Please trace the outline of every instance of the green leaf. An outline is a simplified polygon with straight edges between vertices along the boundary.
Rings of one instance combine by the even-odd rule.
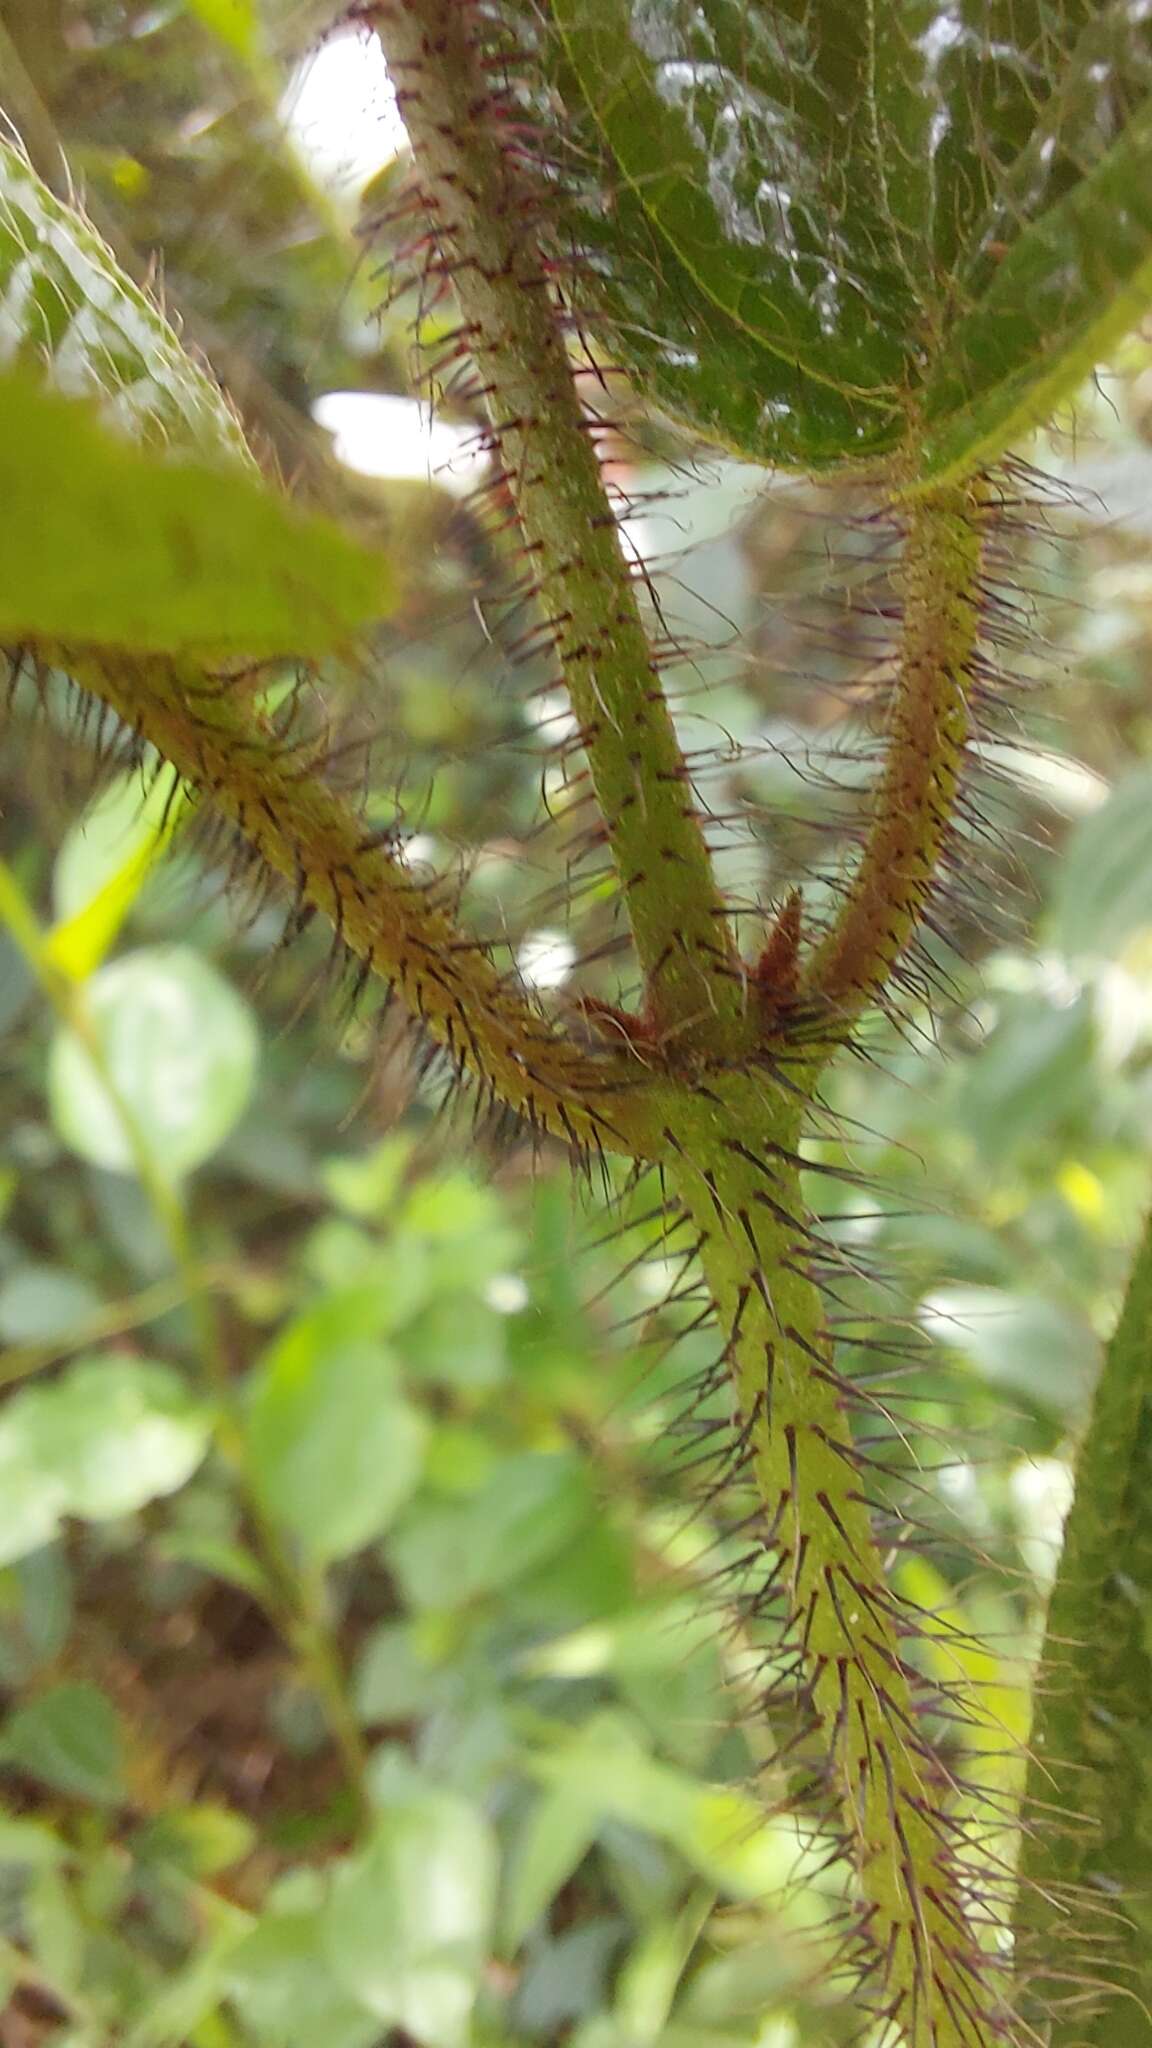
[[[1152,297],[1152,38],[1146,16],[1123,1],[956,5],[934,0],[846,9],[835,0],[782,10],[762,0],[553,0],[553,33],[537,37],[550,90],[563,101],[567,142],[561,189],[567,258],[577,248],[579,301],[603,326],[612,351],[663,408],[753,459],[812,470],[869,460],[914,444],[919,478],[964,473],[987,461],[1053,409],[1136,322]]]
[[[205,1802],[184,1806],[171,1806],[139,1832],[134,1841],[135,1854],[142,1859],[168,1864],[195,1878],[211,1878],[248,1857],[259,1839],[252,1821],[224,1806]]]
[[[238,422],[215,382],[190,357],[154,302],[136,287],[78,209],[58,200],[16,147],[0,137],[0,367],[24,363],[66,395],[98,397],[106,417],[136,438],[184,449],[256,471]]]
[[[266,1354],[252,1379],[247,1421],[251,1473],[271,1511],[315,1564],[325,1564],[363,1547],[385,1531],[418,1482],[427,1432],[422,1419],[398,1391],[395,1360],[379,1343],[362,1335],[355,1316],[350,1324],[347,1305],[338,1298],[299,1318]]]
[[[496,1846],[489,1826],[473,1804],[452,1791],[416,1789],[380,1819],[367,1846],[338,1873],[325,1916],[325,1947],[330,1964],[345,1989],[382,2022],[404,2029],[426,2048],[464,2048],[469,2038],[469,2021],[488,1947],[496,1889]]]
[[[1147,46],[1121,47],[1131,9],[1105,6],[1065,62],[1054,119],[1040,119],[1026,149],[1003,183],[957,278],[956,297],[962,312],[951,324],[924,393],[922,474],[925,480],[970,471],[1045,420],[1139,322],[1152,296],[1152,205],[1148,187],[1152,162],[1152,97],[1131,104],[1135,79],[1152,86]],[[1076,152],[1075,183],[1053,193],[1051,168],[1044,170],[1045,149],[1058,160],[1073,147]],[[1104,121],[1074,119],[1087,92],[1095,113],[1103,89],[1111,92],[1116,112]]]
[[[553,54],[553,82],[564,92],[574,129],[573,163],[600,160],[600,180],[575,192],[577,229],[591,256],[581,289],[605,310],[616,349],[661,403],[757,458],[809,469],[893,446],[901,431],[897,399],[911,327],[896,238],[880,215],[875,175],[845,176],[854,148],[869,149],[861,117],[867,47],[840,11],[829,31],[825,8],[808,9],[811,32],[756,6],[735,12],[729,0],[691,9],[673,3],[649,10],[626,0],[558,0],[553,10],[563,43]]]
[[[750,1897],[785,1890],[790,1866],[795,1876],[796,1840],[790,1829],[767,1822],[753,1795],[734,1787],[714,1787],[651,1756],[645,1739],[631,1720],[613,1710],[597,1712],[552,1748],[538,1752],[532,1762],[533,1774],[549,1788],[581,1803],[599,1831],[606,1819],[621,1821],[674,1845],[692,1868],[733,1895]],[[796,1898],[795,1909],[803,1914],[804,1898]]]
[[[78,1990],[82,1979],[87,1943],[86,1929],[71,1887],[58,1867],[42,1866],[35,1871],[22,1904],[21,1914],[31,1951],[50,1984],[58,1987],[66,1996]]]
[[[388,1555],[409,1603],[417,1607],[461,1606],[516,1581],[558,1554],[592,1518],[585,1476],[575,1460],[566,1456],[534,1453],[499,1461],[480,1490],[463,1500],[419,1500],[390,1538]]]
[[[155,1995],[145,2003],[125,2037],[125,2048],[184,2048],[185,2043],[220,2039],[201,2024],[217,2009],[228,1982],[228,1965],[234,1949],[244,1936],[246,1916],[237,1908],[222,1909],[222,1902],[215,1900],[213,1917],[217,1929],[183,1966],[169,1970]]]
[[[26,1424],[40,1460],[51,1463],[64,1487],[70,1514],[98,1521],[124,1515],[179,1489],[201,1462],[211,1438],[212,1415],[177,1373],[163,1365],[133,1356],[107,1356],[78,1361],[49,1386],[17,1397],[7,1410],[28,1418]]]
[[[376,1221],[387,1216],[395,1207],[412,1154],[411,1139],[394,1133],[365,1153],[332,1157],[322,1164],[321,1177],[326,1190],[335,1204],[353,1217]]]
[[[1103,806],[1081,822],[1064,847],[1052,892],[1052,937],[1066,959],[1074,961],[1115,959],[1132,940],[1152,927],[1152,768],[1140,765],[1123,778]]]
[[[182,1486],[203,1459],[211,1437],[211,1415],[174,1371],[141,1358],[112,1356],[79,1360],[50,1384],[29,1388],[10,1398],[0,1414],[0,1560],[7,1562],[39,1548],[54,1536],[64,1516],[100,1521],[126,1515]]]
[[[1096,1361],[1097,1345],[1091,1328],[1067,1308],[1043,1297],[980,1286],[957,1286],[938,1289],[921,1303],[920,1320],[935,1340],[968,1356],[991,1384],[1024,1394],[1036,1402],[1076,1416],[1080,1413]]]
[[[366,1724],[403,1721],[428,1710],[438,1688],[440,1668],[423,1655],[419,1625],[406,1621],[383,1623],[371,1633],[364,1645],[355,1674],[354,1699],[358,1717]]]
[[[49,1065],[49,1089],[53,1118],[62,1137],[80,1156],[101,1167],[123,1172],[133,1171],[137,1157],[118,1105],[123,1104],[158,1170],[171,1178],[188,1172],[208,1158],[230,1131],[246,1104],[255,1074],[259,1040],[250,1010],[207,962],[185,947],[169,946],[137,951],[101,969],[82,991],[87,1021],[97,1041],[116,1099],[111,1097],[82,1040],[71,1030],[60,1031],[54,1042]]]
[[[1063,1551],[1049,1605],[1046,1638],[1035,1684],[1034,1719],[1028,1751],[1026,1810],[1033,1824],[1023,1830],[1017,1926],[1028,2021],[1039,2017],[1054,2048],[1144,2048],[1152,2000],[1152,1919],[1148,1905],[1148,1873],[1152,1857],[1152,1739],[1148,1715],[1152,1670],[1149,1588],[1152,1583],[1152,1232],[1149,1228],[1140,1246],[1115,1334],[1108,1346],[1077,1468],[1075,1496],[1065,1526]],[[1082,1953],[1090,1954],[1094,1997],[1091,2009],[1072,2012],[1058,2000]],[[1065,1900],[1072,1900],[1077,1919],[1070,1927]]]
[[[461,1391],[489,1389],[503,1379],[506,1369],[506,1319],[484,1303],[462,1295],[446,1295],[430,1303],[406,1334],[403,1349],[409,1371]]]
[[[559,1890],[568,1882],[596,1838],[601,1817],[584,1792],[564,1784],[537,1799],[521,1828],[510,1860],[501,1918],[504,1939],[510,1949],[517,1949],[546,1911]]]
[[[16,1708],[0,1733],[0,1755],[11,1766],[68,1795],[97,1804],[114,1804],[124,1796],[124,1743],[119,1719],[109,1698],[96,1687],[86,1683],[65,1683],[54,1687]]]
[[[251,61],[257,54],[259,47],[259,23],[254,0],[186,0],[187,6],[219,40],[245,61]]]
[[[88,977],[106,956],[151,870],[159,862],[179,823],[187,802],[174,771],[166,765],[144,786],[137,774],[115,778],[69,833],[59,853],[54,872],[54,894],[57,922],[45,940],[46,957],[74,978]]]
[[[27,1868],[66,1861],[69,1851],[59,1836],[42,1823],[13,1817],[0,1812],[0,1866]]]
[[[166,1533],[157,1542],[157,1554],[165,1560],[190,1566],[235,1587],[259,1604],[271,1610],[275,1606],[276,1590],[256,1558],[237,1543],[213,1534],[190,1530]]]
[[[376,2022],[340,1983],[324,1956],[324,1921],[318,1909],[273,1902],[257,1925],[230,1954],[225,1972],[228,1992],[244,2022],[261,2043],[285,2044],[285,2048],[312,2048],[321,2041],[326,2048],[366,2048],[379,2037]]]
[[[105,427],[88,407],[37,387],[28,375],[0,374],[0,537],[6,569],[0,592],[0,636],[6,639],[203,657],[303,655],[329,651],[386,608],[384,564],[326,520],[302,513],[252,476],[135,448]]]
[[[50,1343],[83,1328],[102,1307],[99,1296],[81,1276],[65,1268],[50,1265],[30,1264],[17,1267],[0,1285],[0,1337],[13,1344]]]

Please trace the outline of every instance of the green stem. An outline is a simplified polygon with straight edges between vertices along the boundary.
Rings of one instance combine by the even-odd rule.
[[[240,834],[264,867],[283,877],[302,905],[326,916],[349,951],[396,988],[410,1014],[419,1017],[453,1060],[532,1124],[586,1150],[642,1150],[647,1118],[636,1096],[645,1070],[611,1048],[591,1056],[561,1037],[475,942],[466,939],[424,884],[416,880],[395,852],[364,833],[362,821],[323,782],[323,745],[304,753],[279,747],[264,722],[246,705],[242,690],[159,660],[64,649],[44,651],[153,746]]]
[[[534,223],[539,201],[502,138],[482,51],[483,11],[470,0],[405,0],[375,7],[373,15],[392,71],[442,262],[450,266],[464,319],[466,343],[487,392],[494,442],[515,499],[522,542],[581,734],[645,976],[648,1015],[670,1052],[724,1054],[744,1042],[744,980],[692,796],[682,751],[660,683],[601,473],[593,436],[578,395]]]
[[[1149,1603],[1152,1586],[1152,1219],[1139,1246],[1117,1328],[1107,1350],[1076,1466],[1076,1488],[1048,1610],[1046,1635],[1035,1684],[1017,1911],[1018,1967],[1026,2015],[1054,2048],[1146,2048],[1152,2037],[1152,1914],[1148,1898],[1152,1851],[1152,1738],[1148,1727],[1152,1680]]]
[[[913,2048],[983,2048],[1001,2022],[1001,1991],[968,1908],[956,1790],[945,1780],[923,1712],[933,1695],[918,1675],[907,1638],[912,1614],[889,1586],[867,1499],[875,1486],[854,1446],[846,1408],[852,1391],[835,1373],[822,1296],[810,1270],[813,1248],[802,1192],[799,1147],[804,1104],[752,1077],[724,1077],[703,1104],[698,1093],[668,1106],[671,1178],[702,1236],[701,1260],[727,1343],[742,1460],[764,1505],[764,1574],[793,1651],[800,1710],[812,1729],[811,1763],[857,1878],[857,1929],[847,1948],[881,2011]]]
[[[832,1006],[841,1028],[884,988],[927,903],[951,827],[970,723],[968,700],[978,638],[982,521],[980,485],[940,487],[902,505],[907,527],[899,575],[903,628],[888,724],[886,757],[861,858],[840,916],[810,962],[807,979],[810,993]]]

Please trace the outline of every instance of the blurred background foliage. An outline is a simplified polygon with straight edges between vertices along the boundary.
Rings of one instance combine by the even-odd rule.
[[[371,990],[350,1003],[313,938],[282,950],[283,912],[240,903],[161,777],[144,800],[51,688],[39,705],[17,692],[0,761],[0,1340],[0,2043],[85,2048],[372,2048],[792,2048],[849,2037],[832,1985],[801,1972],[797,1939],[825,1886],[785,1822],[763,1822],[753,1779],[776,1768],[755,1708],[764,1648],[725,1621],[716,1579],[740,1551],[727,1503],[707,1500],[673,1436],[685,1385],[712,1357],[676,1247],[652,1236],[650,1191],[574,1191],[564,1158],[442,1112],[442,1085]],[[933,997],[899,1036],[879,1021],[837,1075],[822,1165],[864,1167],[884,1193],[839,1182],[832,1229],[862,1272],[880,1265],[891,1324],[924,1333],[902,1442],[923,1468],[918,1513],[936,1542],[901,1567],[916,1598],[973,1628],[990,1725],[959,1733],[975,1773],[1011,1792],[1022,1692],[1069,1482],[1067,1463],[1143,1203],[1152,1126],[1152,351],[1141,335],[1032,456],[1057,484],[1022,483],[1005,590],[1020,629],[1009,727],[984,750],[971,882]],[[460,473],[433,473],[406,372],[407,302],[381,311],[387,237],[359,235],[396,194],[387,95],[362,41],[339,46],[324,97],[296,70],[326,10],[225,0],[1,0],[0,99],[44,178],[80,189],[95,220],[227,382],[265,459],[389,550],[399,597],[367,663],[320,679],[370,818],[406,834],[413,863],[458,871],[466,912],[548,990],[582,958],[580,987],[615,992],[616,905],[593,864],[571,879],[572,790],[549,747],[565,726],[529,644],[512,667],[495,631],[515,570],[462,491]],[[675,672],[687,745],[702,749],[724,877],[741,901],[774,897],[838,837],[883,568],[847,497],[772,486],[733,462],[687,458],[658,422],[630,416],[616,478],[635,500],[629,532],[689,653]],[[363,466],[401,473],[370,477],[339,466],[314,406]],[[385,400],[380,417],[330,400],[343,391]]]

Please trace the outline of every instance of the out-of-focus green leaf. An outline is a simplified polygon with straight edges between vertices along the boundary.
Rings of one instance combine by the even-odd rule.
[[[1040,987],[1005,994],[998,999],[996,1021],[976,1055],[957,1073],[958,1117],[983,1162],[996,1163],[1053,1130],[1066,1129],[1077,1116],[1088,1116],[1099,1081],[1100,1068],[1096,1058],[1097,1034],[1091,1003],[1086,996],[1057,1002],[1048,999]]]
[[[463,1295],[443,1295],[429,1305],[406,1334],[403,1351],[410,1370],[433,1381],[465,1391],[490,1388],[500,1381],[506,1370],[506,1319],[487,1305]]]
[[[28,374],[0,373],[0,535],[6,568],[0,595],[0,635],[11,642],[35,641],[204,657],[304,655],[330,651],[387,608],[385,564],[325,520],[301,512],[254,477],[136,448],[104,426],[86,406],[38,388]]]
[[[81,1359],[49,1385],[28,1388],[11,1397],[0,1412],[0,1562],[20,1557],[50,1541],[64,1516],[98,1521],[126,1515],[182,1486],[203,1458],[211,1436],[211,1416],[175,1372],[155,1362],[130,1356]]]
[[[358,1716],[366,1723],[404,1721],[428,1708],[437,1688],[438,1669],[423,1656],[418,1625],[408,1621],[384,1623],[365,1642],[356,1673],[354,1695]]]
[[[35,1871],[22,1906],[22,1917],[32,1953],[48,1981],[57,1986],[67,1995],[79,1990],[84,1968],[87,1933],[72,1887],[60,1868],[44,1866]]]
[[[203,1802],[185,1806],[171,1805],[135,1837],[134,1852],[146,1860],[168,1864],[196,1878],[210,1878],[238,1863],[251,1852],[258,1838],[252,1821],[222,1805]]]
[[[228,1983],[228,1964],[233,1950],[244,1937],[247,1917],[239,1908],[227,1907],[218,1898],[215,1902],[214,1921],[219,1922],[184,1967],[167,1972],[158,1991],[146,2000],[125,2041],[125,2048],[183,2048],[183,2044],[197,2038],[197,2031],[209,2025]]]
[[[398,1391],[395,1360],[379,1343],[349,1327],[347,1305],[338,1298],[297,1319],[266,1355],[252,1381],[246,1428],[253,1476],[270,1510],[316,1564],[326,1563],[360,1548],[383,1533],[418,1482],[426,1434],[422,1419]]]
[[[404,1227],[427,1240],[442,1285],[455,1291],[481,1287],[515,1262],[519,1247],[518,1236],[495,1191],[464,1171],[455,1171],[422,1180],[414,1187],[403,1211]]]
[[[187,800],[172,769],[165,765],[145,787],[136,775],[115,779],[70,831],[58,855],[54,873],[54,897],[57,921],[45,941],[46,958],[75,978],[87,978],[105,958],[149,874],[163,854],[180,821]]]
[[[309,1236],[302,1253],[302,1263],[309,1277],[334,1299],[340,1296],[350,1316],[359,1320],[363,1335],[385,1334],[404,1327],[422,1309],[437,1283],[426,1242],[414,1233],[403,1229],[383,1239],[343,1216],[326,1215]]]
[[[1053,889],[1052,932],[1060,951],[1071,961],[1115,958],[1135,936],[1152,926],[1152,769],[1141,765],[1125,776],[1104,805],[1080,823],[1064,848]]]
[[[195,452],[255,470],[238,422],[216,384],[186,351],[156,305],[126,276],[109,248],[79,211],[56,198],[17,147],[0,137],[0,366],[27,364],[65,395],[97,397],[106,417],[138,438]]]
[[[527,1454],[499,1462],[480,1490],[461,1499],[416,1501],[389,1539],[389,1556],[409,1602],[418,1607],[460,1606],[525,1576],[572,1542],[579,1528],[591,1520],[591,1504],[585,1479],[576,1460],[561,1455]]]
[[[63,1840],[45,1824],[0,1813],[0,1866],[32,1867],[44,1864],[57,1864],[67,1859],[69,1852]]]
[[[254,0],[186,0],[187,6],[218,39],[245,61],[252,61],[259,49],[260,25]]]
[[[752,1896],[774,1890],[797,1851],[794,1838],[766,1822],[753,1796],[735,1788],[712,1787],[653,1758],[632,1721],[607,1709],[592,1716],[556,1749],[540,1751],[533,1761],[534,1773],[548,1786],[579,1799],[598,1826],[609,1817],[647,1831],[675,1845],[694,1869],[735,1896]]]
[[[385,2024],[403,2028],[426,2048],[464,2048],[493,1916],[496,1884],[496,1848],[489,1825],[473,1804],[455,1793],[432,1788],[414,1790],[379,1819],[369,1844],[337,1874],[325,1916],[325,1949],[332,1969],[347,1992]]]
[[[332,1157],[323,1164],[322,1177],[326,1190],[339,1208],[357,1218],[381,1220],[394,1208],[411,1157],[412,1145],[406,1136],[393,1134],[365,1153]]]
[[[555,1789],[546,1791],[534,1804],[520,1830],[510,1859],[502,1913],[503,1932],[509,1948],[517,1948],[548,1908],[556,1894],[571,1877],[596,1838],[600,1816],[584,1794],[563,1783]]]
[[[378,2037],[379,2027],[362,2002],[344,1988],[324,1957],[324,1919],[317,1909],[272,1901],[251,1933],[238,1944],[227,1959],[226,1976],[228,1993],[245,2023],[260,2041],[278,2044],[278,2048],[312,2048],[322,2040],[326,2048],[367,2048]]]
[[[100,1049],[116,1098],[110,1095],[83,1041],[70,1029],[58,1033],[50,1058],[49,1085],[54,1119],[63,1138],[82,1157],[99,1166],[122,1172],[133,1171],[137,1156],[118,1105],[124,1105],[156,1168],[169,1178],[188,1173],[211,1155],[242,1113],[254,1079],[258,1050],[256,1028],[249,1008],[207,962],[187,948],[170,946],[138,950],[102,968],[83,989],[86,1018]]]
[[[0,1732],[0,1755],[7,1763],[63,1793],[101,1805],[115,1803],[124,1795],[124,1746],[122,1730],[116,1711],[106,1694],[88,1683],[61,1683],[18,1706]]]
[[[1021,1393],[1036,1402],[1073,1415],[1080,1413],[1096,1361],[1097,1345],[1090,1327],[1058,1304],[1041,1297],[976,1286],[958,1286],[937,1290],[921,1304],[920,1319],[935,1340],[968,1356],[992,1385]]]
[[[33,1264],[16,1267],[0,1284],[0,1337],[13,1344],[50,1342],[80,1329],[101,1309],[99,1297],[84,1279],[63,1267]]]
[[[236,1543],[212,1534],[193,1531],[182,1531],[161,1537],[157,1545],[158,1554],[168,1561],[185,1564],[218,1578],[249,1596],[259,1605],[270,1607],[275,1603],[275,1589],[255,1557]]]

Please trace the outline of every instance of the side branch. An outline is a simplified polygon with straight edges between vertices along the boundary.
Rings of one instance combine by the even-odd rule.
[[[807,990],[849,1022],[884,986],[926,906],[949,835],[969,731],[968,697],[978,638],[979,594],[984,507],[978,484],[943,487],[909,503],[900,579],[904,624],[888,732],[888,750],[864,850],[839,919],[811,961]]]
[[[229,683],[159,659],[42,648],[37,654],[64,669],[176,768],[182,779],[234,827],[253,854],[288,883],[301,911],[315,910],[330,921],[340,942],[371,972],[385,979],[453,1062],[537,1129],[567,1140],[581,1151],[643,1151],[638,1085],[644,1078],[638,1063],[612,1050],[591,1056],[558,1035],[513,982],[503,977],[478,943],[464,936],[392,849],[323,783],[319,750],[284,747]]]
[[[482,11],[473,0],[404,0],[371,9],[397,88],[436,245],[438,271],[451,271],[465,322],[465,340],[489,400],[493,441],[515,500],[522,538],[581,734],[645,975],[648,1017],[671,1051],[723,1053],[740,1044],[744,1027],[743,975],[715,880],[675,728],[659,682],[626,559],[600,473],[593,426],[581,407],[535,226],[538,198],[515,158],[523,133],[503,121],[482,43]]]

